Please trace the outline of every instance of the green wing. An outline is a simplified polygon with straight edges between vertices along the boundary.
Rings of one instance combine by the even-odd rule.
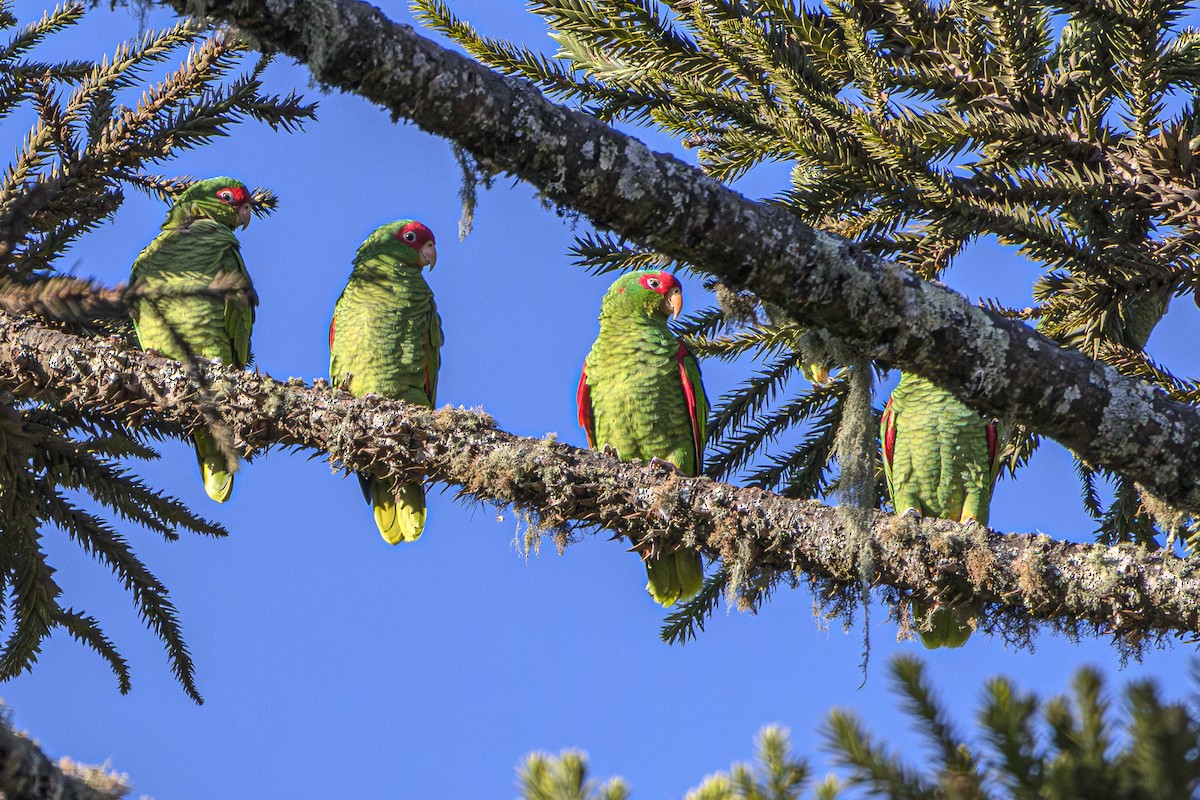
[[[221,264],[224,273],[238,276],[238,283],[244,282],[246,290],[227,293],[225,301],[225,328],[230,338],[236,366],[243,369],[249,362],[251,357],[250,344],[252,328],[255,318],[255,310],[258,300],[235,238],[233,246],[226,251]]]
[[[436,408],[438,377],[440,369],[440,351],[444,342],[440,316],[437,311],[436,306],[431,295],[430,300],[429,328],[426,334],[424,345],[426,360],[426,393],[429,399],[430,407]]]

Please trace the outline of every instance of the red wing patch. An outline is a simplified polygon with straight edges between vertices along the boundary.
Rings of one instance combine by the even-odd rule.
[[[883,414],[883,423],[884,435],[882,444],[884,460],[889,467],[892,466],[895,448],[896,432],[892,410],[892,401],[889,399]]]
[[[335,336],[336,316],[331,319],[331,322],[329,328],[329,346],[332,351],[334,343]]]
[[[996,422],[992,421],[986,425],[986,430],[989,464],[994,468],[996,464],[998,453],[998,435]]]
[[[590,396],[590,388],[587,382],[587,366],[585,361],[582,371],[577,393],[578,422],[584,430],[590,450],[595,448],[594,422],[593,411]]]
[[[697,418],[697,404],[695,390],[687,371],[686,360],[691,354],[686,346],[681,341],[676,354],[683,391],[690,419],[693,436],[695,459],[693,474],[697,475],[701,472],[703,442],[701,438],[700,422]]]

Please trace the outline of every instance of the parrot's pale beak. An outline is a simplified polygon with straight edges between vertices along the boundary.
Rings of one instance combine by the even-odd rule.
[[[424,263],[420,266],[428,266],[431,271],[436,264],[437,258],[437,252],[435,242],[429,241],[419,249],[419,254]]]
[[[683,305],[682,291],[678,286],[669,291],[668,295],[663,299],[663,313],[673,318],[678,318],[682,311]]]
[[[246,229],[250,223],[252,216],[252,207],[250,203],[244,203],[237,206],[236,211],[237,218],[241,229]]]

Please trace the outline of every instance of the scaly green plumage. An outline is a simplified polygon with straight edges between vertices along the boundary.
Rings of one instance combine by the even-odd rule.
[[[381,226],[360,247],[347,285],[337,302],[330,328],[330,377],[334,385],[343,384],[355,397],[372,393],[431,407],[436,403],[437,381],[443,337],[433,295],[421,272],[423,266],[436,264],[436,247],[432,233],[423,224],[408,219]],[[424,491],[419,481],[394,485],[390,480],[360,475],[366,498],[372,505],[379,532],[389,544],[416,540],[422,533],[426,517]]]
[[[922,515],[987,525],[992,490],[999,466],[996,428],[947,392],[915,375],[903,374],[886,408],[881,423],[885,475],[895,512],[901,514],[911,509]],[[926,647],[961,647],[972,630],[962,615],[944,606],[938,606],[931,617],[932,631],[920,635]],[[925,612],[922,604],[914,603],[914,610],[920,615]]]
[[[232,228],[249,224],[252,197],[242,183],[231,178],[219,177],[194,183],[178,197],[157,237],[139,254],[131,269],[130,286],[133,295],[132,314],[140,345],[181,361],[194,357],[219,360],[242,369],[250,359],[250,339],[257,299]],[[207,430],[192,434],[206,492],[216,501],[225,502],[231,495],[236,459],[226,457]]]
[[[689,476],[701,474],[708,405],[696,359],[667,327],[668,314],[678,313],[682,303],[680,286],[670,273],[642,271],[626,274],[613,283],[602,301],[600,332],[586,359],[578,396],[580,422],[593,449],[613,448],[620,459],[646,461],[657,459],[671,463]],[[647,557],[648,591],[664,607],[697,594],[703,583],[703,565],[698,551],[685,548],[666,556]]]

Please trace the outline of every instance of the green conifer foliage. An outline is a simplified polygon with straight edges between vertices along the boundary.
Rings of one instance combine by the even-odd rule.
[[[684,800],[800,800],[810,779],[810,771],[807,763],[794,757],[791,753],[790,737],[787,731],[775,726],[768,726],[761,731],[756,742],[757,767],[746,764],[734,764],[729,773],[720,773],[709,776],[700,786],[687,793]],[[831,791],[835,785],[828,781],[817,787],[815,796],[823,800],[834,796]]]
[[[629,795],[627,787],[620,779],[612,779],[599,786],[587,777],[586,755],[578,751],[568,750],[557,756],[540,753],[532,753],[519,769],[519,786],[523,800],[626,800]]]
[[[835,232],[934,280],[975,240],[991,236],[1043,267],[1031,309],[998,309],[1037,324],[1042,332],[1190,403],[1199,400],[1196,381],[1175,376],[1142,351],[1171,298],[1194,290],[1200,255],[1200,32],[1179,26],[1188,0],[1005,0],[828,0],[810,3],[780,0],[535,0],[530,7],[545,20],[560,48],[552,57],[481,35],[440,0],[414,0],[422,18],[492,68],[531,80],[543,90],[605,120],[651,127],[676,137],[714,178],[728,182],[769,161],[790,164],[790,180],[772,200],[813,225]],[[858,360],[837,342],[745,297],[693,315],[683,326],[699,355],[727,359],[752,356],[760,365],[745,382],[714,405],[708,473],[803,497],[827,497],[835,486],[830,464],[834,434],[847,402],[843,374],[827,386],[809,385],[810,365],[840,366]],[[1155,547],[1165,534],[1197,539],[1197,522],[1178,519],[1117,477],[1113,502],[1101,504],[1096,478],[1110,475],[1101,464],[1080,464],[1085,506],[1099,522],[1097,536],[1105,542],[1138,541]],[[641,267],[657,256],[607,236],[582,237],[575,252],[580,263],[598,271]],[[1039,441],[1018,429],[1007,448],[1009,471],[1023,465]]]
[[[277,97],[263,93],[260,78],[269,61],[261,58],[242,74],[232,74],[249,49],[233,32],[185,20],[164,31],[148,32],[99,60],[46,63],[31,58],[39,41],[77,22],[85,12],[84,4],[64,4],[33,23],[21,27],[7,4],[0,6],[0,28],[11,37],[0,48],[0,116],[31,109],[36,120],[0,179],[0,292],[8,308],[23,307],[69,327],[130,333],[122,308],[110,296],[101,301],[93,283],[55,273],[55,262],[77,238],[115,214],[127,185],[167,200],[191,183],[191,178],[154,175],[147,169],[222,135],[237,120],[248,117],[287,131],[311,117],[314,109],[295,96]],[[137,556],[117,522],[131,522],[172,541],[181,529],[209,536],[225,536],[225,530],[139,480],[121,462],[158,457],[151,443],[186,432],[148,422],[135,429],[98,414],[83,414],[49,396],[41,404],[17,403],[10,394],[0,392],[0,622],[9,633],[0,647],[0,681],[31,668],[49,632],[58,626],[105,658],[124,692],[130,690],[129,668],[96,619],[67,604],[42,547],[43,537],[65,534],[108,568],[132,596],[140,617],[164,643],[173,672],[189,695],[199,701],[193,665],[166,588]],[[270,192],[256,189],[257,210],[263,214],[276,204]],[[173,58],[178,65],[151,81],[148,70]]]
[[[903,763],[895,753],[869,735],[855,715],[841,711],[831,713],[825,729],[826,746],[847,775],[843,786],[861,790],[853,796],[923,800],[1017,800],[1021,798],[1111,800],[1192,798],[1200,776],[1200,711],[1195,702],[1167,703],[1160,700],[1157,689],[1151,682],[1131,682],[1123,692],[1123,710],[1114,710],[1098,673],[1086,667],[1075,675],[1072,698],[1058,697],[1043,703],[1033,695],[1020,693],[1005,677],[987,682],[978,716],[979,737],[966,739],[956,729],[946,706],[936,699],[918,660],[902,656],[891,663],[892,676],[906,710],[925,741],[930,756],[919,769]]]
[[[1114,708],[1099,673],[1086,667],[1074,677],[1072,696],[1045,700],[1018,691],[1006,678],[994,678],[984,686],[974,737],[961,734],[947,706],[936,697],[919,660],[904,656],[895,658],[889,667],[897,693],[924,746],[920,767],[905,763],[894,749],[871,735],[854,712],[833,710],[823,727],[824,749],[831,754],[835,771],[814,784],[809,763],[793,754],[787,731],[770,725],[757,738],[756,765],[734,764],[728,773],[715,773],[685,795],[685,800],[958,800],[1183,800],[1195,796],[1200,780],[1200,710],[1194,694],[1187,703],[1163,702],[1153,682],[1134,682],[1125,687],[1120,707]],[[558,759],[536,754],[528,760],[521,777],[525,800],[600,800],[606,796],[579,792],[587,771],[586,759],[571,750]],[[571,780],[550,780],[549,775],[571,775]],[[618,778],[608,783],[628,792]]]

